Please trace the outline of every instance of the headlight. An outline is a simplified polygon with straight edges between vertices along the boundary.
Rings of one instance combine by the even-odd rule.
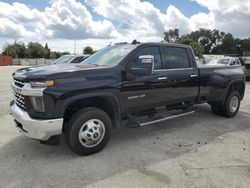
[[[41,82],[39,81],[31,81],[30,83],[32,87],[37,88],[43,88],[50,87],[54,85],[54,81],[52,80],[49,80]]]
[[[30,97],[30,100],[33,107],[35,111],[40,112],[44,112],[45,111],[43,97]]]

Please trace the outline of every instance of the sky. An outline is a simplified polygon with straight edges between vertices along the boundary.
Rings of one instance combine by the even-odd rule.
[[[236,0],[38,0],[0,0],[0,52],[7,43],[12,43],[16,40],[26,44],[31,41],[38,42],[44,45],[47,43],[52,50],[74,52],[74,44],[76,40],[76,52],[80,54],[85,46],[91,46],[96,50],[106,46],[111,43],[122,42],[131,42],[134,38],[141,42],[162,41],[164,36],[163,32],[177,27],[182,35],[201,28],[214,29],[232,33],[235,37],[244,38],[250,36],[250,0],[244,0],[240,1]]]

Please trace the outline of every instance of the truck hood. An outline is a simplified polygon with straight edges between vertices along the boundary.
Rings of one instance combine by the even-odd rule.
[[[79,64],[60,64],[56,65],[44,65],[40,66],[30,67],[19,69],[13,74],[15,78],[23,80],[39,80],[52,79],[57,77],[61,77],[59,76],[62,75],[66,76],[68,72],[68,74],[73,73],[80,72],[82,71],[87,72],[90,70],[103,69],[108,67],[106,67],[93,65]]]

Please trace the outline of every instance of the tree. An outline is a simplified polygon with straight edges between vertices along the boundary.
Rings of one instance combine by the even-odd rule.
[[[241,40],[239,46],[241,50],[241,53],[244,53],[241,55],[248,55],[249,54],[250,56],[250,37],[247,39],[245,39]]]
[[[43,58],[44,56],[44,48],[40,43],[34,42],[29,42],[27,46],[27,56],[30,58]]]
[[[48,45],[46,42],[44,49],[44,58],[49,59],[51,55],[51,52],[49,48],[48,49]]]
[[[177,29],[170,29],[169,31],[165,32],[164,33],[164,41],[173,43],[176,42],[179,38],[179,29],[175,28]]]
[[[57,59],[61,56],[60,52],[53,51],[52,53],[51,51],[51,57],[50,55],[51,59]]]
[[[176,42],[182,44],[189,45],[191,46],[194,52],[195,56],[200,57],[198,58],[202,58],[204,51],[203,47],[202,46],[202,45],[195,41],[191,38],[187,36],[183,36]]]
[[[11,56],[14,58],[25,58],[26,56],[26,48],[24,44],[20,42],[16,42],[15,40],[14,44],[9,44],[5,45],[4,49],[3,50],[2,55],[6,55]]]
[[[221,43],[215,47],[212,51],[213,54],[236,54],[241,53],[241,50],[239,49],[240,45],[239,39],[234,39],[233,35],[229,33],[225,34],[224,34],[221,40]]]
[[[84,54],[93,54],[94,52],[92,48],[93,47],[88,46],[84,48],[83,53]]]
[[[193,34],[193,38],[191,38],[189,34],[181,36],[180,38],[179,33],[179,29],[170,29],[169,31],[165,32],[164,31],[165,38],[164,36],[164,41],[168,42],[184,44],[189,45],[192,47],[195,54],[197,56],[200,58],[202,58],[202,57],[204,50],[202,46],[199,42],[193,39],[197,39],[198,41],[199,35],[200,34],[194,33]]]
[[[204,53],[208,54],[212,52],[213,48],[214,48],[220,44],[223,37],[225,33],[215,29],[213,30],[205,29],[201,28],[200,30],[194,31],[187,35],[189,37],[195,41],[201,44],[204,50]]]
[[[53,59],[57,59],[61,57],[63,55],[70,55],[70,53],[68,52],[62,52],[52,51],[51,54],[50,58]]]

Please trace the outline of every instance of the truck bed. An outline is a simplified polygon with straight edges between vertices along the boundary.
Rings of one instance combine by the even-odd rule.
[[[210,102],[223,101],[224,96],[225,98],[225,93],[227,93],[228,88],[230,85],[230,83],[239,80],[244,80],[244,67],[242,66],[233,66],[235,67],[229,66],[221,66],[202,65],[198,66],[200,78],[200,87],[199,98],[203,98],[203,100],[205,100],[210,103]]]

